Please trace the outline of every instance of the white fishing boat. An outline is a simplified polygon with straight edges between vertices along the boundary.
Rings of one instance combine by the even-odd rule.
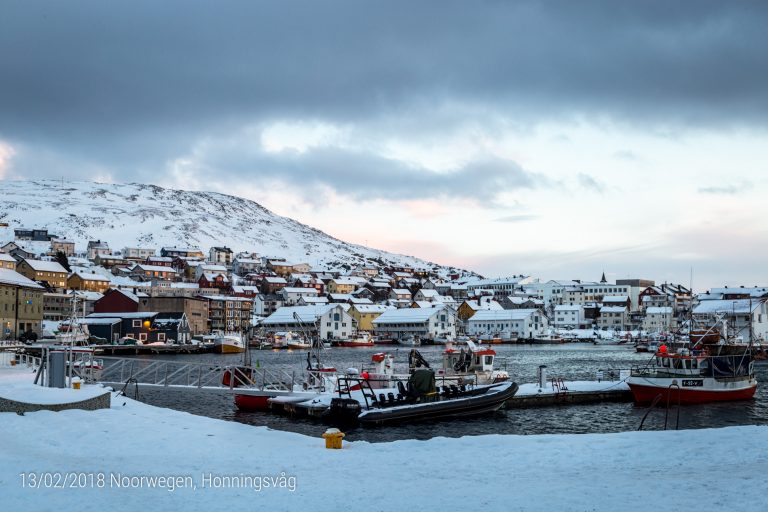
[[[400,345],[412,347],[421,346],[421,341],[418,336],[410,335],[406,335],[408,336],[403,336],[397,339],[397,343]]]

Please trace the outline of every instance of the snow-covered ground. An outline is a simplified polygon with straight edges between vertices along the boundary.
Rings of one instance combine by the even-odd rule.
[[[197,416],[147,405],[122,397],[113,397],[112,409],[96,411],[35,412],[22,415],[0,413],[0,507],[5,511],[80,510],[158,510],[381,511],[385,510],[582,511],[717,510],[742,512],[764,510],[762,491],[768,460],[763,447],[768,439],[768,427],[748,426],[706,430],[606,434],[521,436],[499,435],[382,443],[346,442],[343,450],[325,450],[321,425],[316,438]]]
[[[33,404],[58,404],[78,402],[103,395],[105,391],[104,387],[96,385],[82,385],[81,389],[77,390],[69,388],[48,388],[33,384],[35,374],[30,369],[23,366],[0,367],[0,398]],[[2,360],[5,354],[0,354],[0,365]]]

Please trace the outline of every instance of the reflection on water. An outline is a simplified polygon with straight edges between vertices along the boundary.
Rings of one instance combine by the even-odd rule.
[[[606,403],[590,405],[573,405],[511,410],[480,418],[393,427],[348,430],[346,439],[378,442],[399,439],[426,439],[437,436],[455,437],[486,434],[535,434],[615,432],[636,430],[646,410],[629,403]],[[597,370],[617,372],[648,361],[649,354],[639,354],[628,346],[597,346],[585,344],[514,346],[493,346],[499,355],[497,367],[506,368],[517,383],[534,382],[538,366],[546,365],[550,376],[562,377],[566,380],[594,380]],[[317,436],[324,432],[324,425],[314,420],[296,420],[264,412],[238,412],[229,393],[203,393],[191,391],[151,390],[142,387],[139,399],[151,404],[206,416]],[[737,425],[768,424],[768,363],[755,363],[759,385],[754,401],[682,406],[680,413],[680,428],[707,428]],[[406,371],[408,349],[393,347],[378,347],[374,349],[358,348],[334,348],[323,352],[324,362],[342,369],[368,363],[372,354],[378,351],[386,351],[395,354],[396,371]],[[291,364],[300,370],[305,364],[306,352],[252,351],[252,358],[262,366]],[[173,360],[208,361],[223,364],[233,364],[242,360],[242,355],[177,355]],[[649,413],[644,430],[663,429],[666,410],[659,408]],[[420,347],[420,351],[435,368],[440,366],[442,349],[438,347]],[[677,417],[673,409],[669,417],[669,426],[674,427]]]

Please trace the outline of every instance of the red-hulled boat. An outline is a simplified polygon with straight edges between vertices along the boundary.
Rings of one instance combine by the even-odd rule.
[[[364,331],[357,334],[358,335],[348,340],[341,340],[336,342],[337,346],[344,347],[374,347],[374,341],[370,334],[370,333]]]
[[[627,382],[637,404],[651,403],[661,395],[661,402],[689,404],[723,401],[747,400],[753,397],[757,386],[751,354],[749,350],[738,353],[728,353],[727,346],[712,346],[702,350],[681,349],[675,353],[669,353],[665,346],[661,346],[647,366],[633,368]]]

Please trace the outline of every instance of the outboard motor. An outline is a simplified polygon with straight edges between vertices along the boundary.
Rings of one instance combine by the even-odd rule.
[[[357,400],[349,398],[343,398],[337,397],[332,399],[328,413],[328,419],[332,422],[338,424],[352,424],[357,423],[357,419],[361,411],[361,405]]]

